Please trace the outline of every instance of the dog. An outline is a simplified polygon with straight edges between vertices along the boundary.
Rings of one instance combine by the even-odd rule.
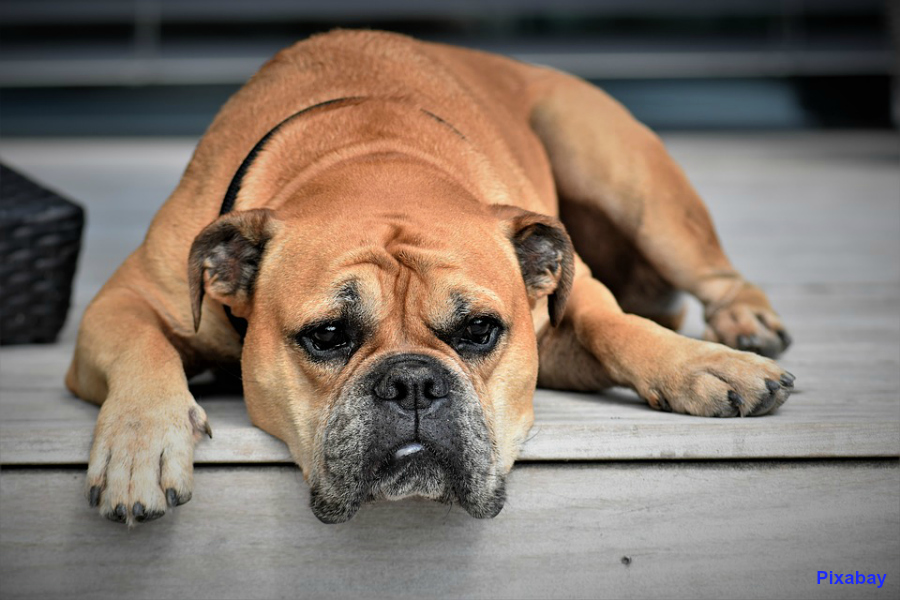
[[[632,388],[654,409],[707,417],[759,416],[770,413],[787,401],[795,379],[772,360],[791,343],[784,326],[762,291],[745,280],[725,257],[706,207],[657,137],[600,89],[565,73],[503,57],[374,31],[338,31],[309,38],[280,52],[225,104],[198,145],[178,187],[157,213],[142,244],[104,286],[84,314],[66,384],[76,396],[101,405],[89,460],[86,495],[103,516],[131,525],[157,518],[192,497],[194,444],[212,429],[189,391],[187,378],[213,365],[240,362],[247,410],[253,424],[285,442],[309,484],[312,512],[325,523],[347,522],[368,501],[418,496],[460,505],[475,518],[494,517],[505,502],[505,479],[533,422],[534,387],[596,391],[616,385]],[[684,292],[702,301],[708,328],[703,341],[678,335]]]

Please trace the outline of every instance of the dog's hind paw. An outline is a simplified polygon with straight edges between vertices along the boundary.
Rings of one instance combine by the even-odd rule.
[[[707,328],[703,337],[708,341],[721,343],[736,349],[751,352],[772,358],[779,356],[790,346],[792,340],[780,318],[771,307],[764,293],[754,286],[742,281],[734,292],[723,302],[709,305],[706,309]]]
[[[98,508],[101,515],[113,521],[130,525],[154,520],[164,515],[169,508],[183,504],[191,499],[193,488],[193,450],[195,442],[203,435],[212,435],[205,413],[186,392],[186,397],[155,402],[121,398],[110,396],[102,406],[95,431],[87,475],[86,489],[89,506]]]

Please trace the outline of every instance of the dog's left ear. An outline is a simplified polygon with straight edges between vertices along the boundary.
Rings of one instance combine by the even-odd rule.
[[[562,318],[571,288],[574,274],[574,250],[570,239],[559,219],[507,205],[494,205],[490,207],[501,221],[501,225],[514,247],[530,300],[535,301],[547,296],[550,321],[553,326],[558,325]]]
[[[190,250],[188,264],[188,278],[195,331],[199,330],[204,293],[230,307],[235,316],[244,316],[249,306],[255,282],[266,244],[272,236],[274,227],[272,211],[263,208],[228,213],[210,224],[195,239]]]

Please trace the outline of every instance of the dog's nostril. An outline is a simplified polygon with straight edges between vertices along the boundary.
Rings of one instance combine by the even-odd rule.
[[[426,397],[431,400],[434,400],[446,397],[449,392],[449,386],[444,378],[438,377],[425,382],[424,388]]]
[[[375,387],[374,391],[377,397],[383,400],[400,400],[409,394],[406,385],[389,375],[381,379]]]

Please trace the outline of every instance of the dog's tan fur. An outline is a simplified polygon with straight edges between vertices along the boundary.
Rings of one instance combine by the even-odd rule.
[[[205,414],[188,391],[186,375],[215,362],[242,361],[247,406],[253,423],[285,441],[307,477],[317,469],[318,436],[340,390],[356,367],[385,353],[412,350],[439,358],[473,382],[497,447],[498,470],[508,472],[533,419],[531,400],[536,380],[549,387],[594,390],[617,384],[634,388],[652,407],[703,416],[752,413],[761,404],[769,411],[786,400],[792,378],[766,357],[680,336],[658,323],[676,328],[683,310],[677,299],[681,290],[697,296],[707,309],[708,339],[735,347],[742,337],[773,357],[785,346],[782,324],[762,292],[742,279],[722,252],[706,208],[656,136],[603,92],[569,75],[491,55],[374,32],[338,32],[306,40],[279,53],[223,107],[198,147],[177,189],[157,214],[144,241],[103,288],[85,314],[66,384],[78,396],[102,405],[88,471],[88,486],[103,515],[132,523],[191,497],[193,444],[208,427]],[[376,335],[339,372],[301,359],[285,342],[285,331],[302,324],[304,316],[332,311],[328,293],[350,276],[361,282],[369,309],[380,323]],[[475,366],[458,359],[424,325],[442,317],[449,292],[467,288],[514,324],[498,355]],[[194,239],[216,224],[270,239],[252,296],[211,277],[201,255],[195,256],[193,298],[187,267]],[[577,249],[567,304],[566,275],[557,269],[525,287],[510,238],[534,212],[552,228],[560,214]],[[275,135],[247,173],[234,212],[218,217],[225,190],[248,151],[281,120],[307,107],[336,98],[352,98],[311,112]],[[223,304],[251,323],[244,346],[223,312]],[[549,324],[547,297],[555,292],[561,319],[555,328]]]

